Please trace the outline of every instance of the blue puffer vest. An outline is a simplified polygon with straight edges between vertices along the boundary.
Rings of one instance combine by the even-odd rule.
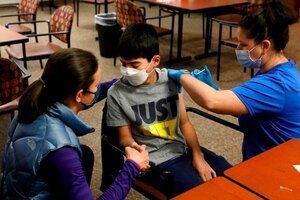
[[[30,124],[17,123],[17,116],[13,121],[10,127],[8,135],[8,140],[5,148],[3,160],[5,169],[4,174],[4,183],[3,187],[4,193],[4,199],[8,200],[15,199],[48,200],[52,198],[47,183],[37,177],[41,162],[45,156],[49,153],[65,146],[75,147],[81,155],[80,143],[77,136],[81,136],[94,131],[94,128],[93,128],[81,120],[74,112],[64,105],[60,103],[56,103],[48,109],[47,113],[40,116],[33,122]]]

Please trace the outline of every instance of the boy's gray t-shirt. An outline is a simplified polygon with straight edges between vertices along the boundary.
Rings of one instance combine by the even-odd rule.
[[[132,133],[133,137],[138,144],[146,144],[150,156],[150,160],[156,164],[156,165],[168,160],[173,159],[183,154],[186,150],[186,143],[184,137],[181,132],[179,127],[180,117],[178,95],[178,86],[175,82],[168,78],[167,69],[156,69],[158,76],[156,83],[149,85],[131,86],[124,76],[109,89],[107,100],[108,109],[107,114],[107,125],[115,127],[130,125],[132,126]]]

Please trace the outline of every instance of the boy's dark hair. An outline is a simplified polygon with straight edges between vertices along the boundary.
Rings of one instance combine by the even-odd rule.
[[[153,56],[159,54],[159,43],[157,34],[155,28],[151,25],[144,23],[133,23],[128,26],[123,33],[120,38],[118,46],[118,55],[124,59],[128,59],[145,58],[150,62]]]

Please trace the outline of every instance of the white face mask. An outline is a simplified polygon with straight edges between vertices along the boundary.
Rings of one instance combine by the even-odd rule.
[[[132,86],[138,86],[143,84],[147,79],[149,75],[153,70],[149,73],[146,72],[147,69],[150,65],[152,61],[151,61],[145,69],[140,70],[132,68],[128,68],[124,66],[121,66],[121,73],[128,81]]]

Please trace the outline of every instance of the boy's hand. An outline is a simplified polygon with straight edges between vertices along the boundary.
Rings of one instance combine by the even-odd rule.
[[[191,73],[192,76],[203,82],[217,90],[219,90],[219,87],[215,84],[213,82],[211,74],[207,66],[205,65],[203,70],[196,69],[193,71]]]
[[[137,149],[127,146],[129,147],[125,147],[126,160],[127,159],[133,160],[136,164],[140,165],[139,166],[141,171],[145,171],[149,169],[150,168],[149,161],[149,155],[145,148],[143,146],[143,150],[139,151]]]
[[[185,73],[189,73],[189,71],[184,69],[176,70],[172,69],[168,69],[168,77],[175,81],[179,84],[180,84],[180,79],[181,75]]]
[[[216,173],[211,167],[205,160],[205,159],[198,156],[193,158],[193,166],[198,173],[200,177],[201,177],[204,182],[211,180],[211,179],[216,177]]]
[[[146,145],[140,145],[135,142],[134,142],[130,145],[128,146],[132,148],[133,148],[140,152],[144,150],[146,150]]]

